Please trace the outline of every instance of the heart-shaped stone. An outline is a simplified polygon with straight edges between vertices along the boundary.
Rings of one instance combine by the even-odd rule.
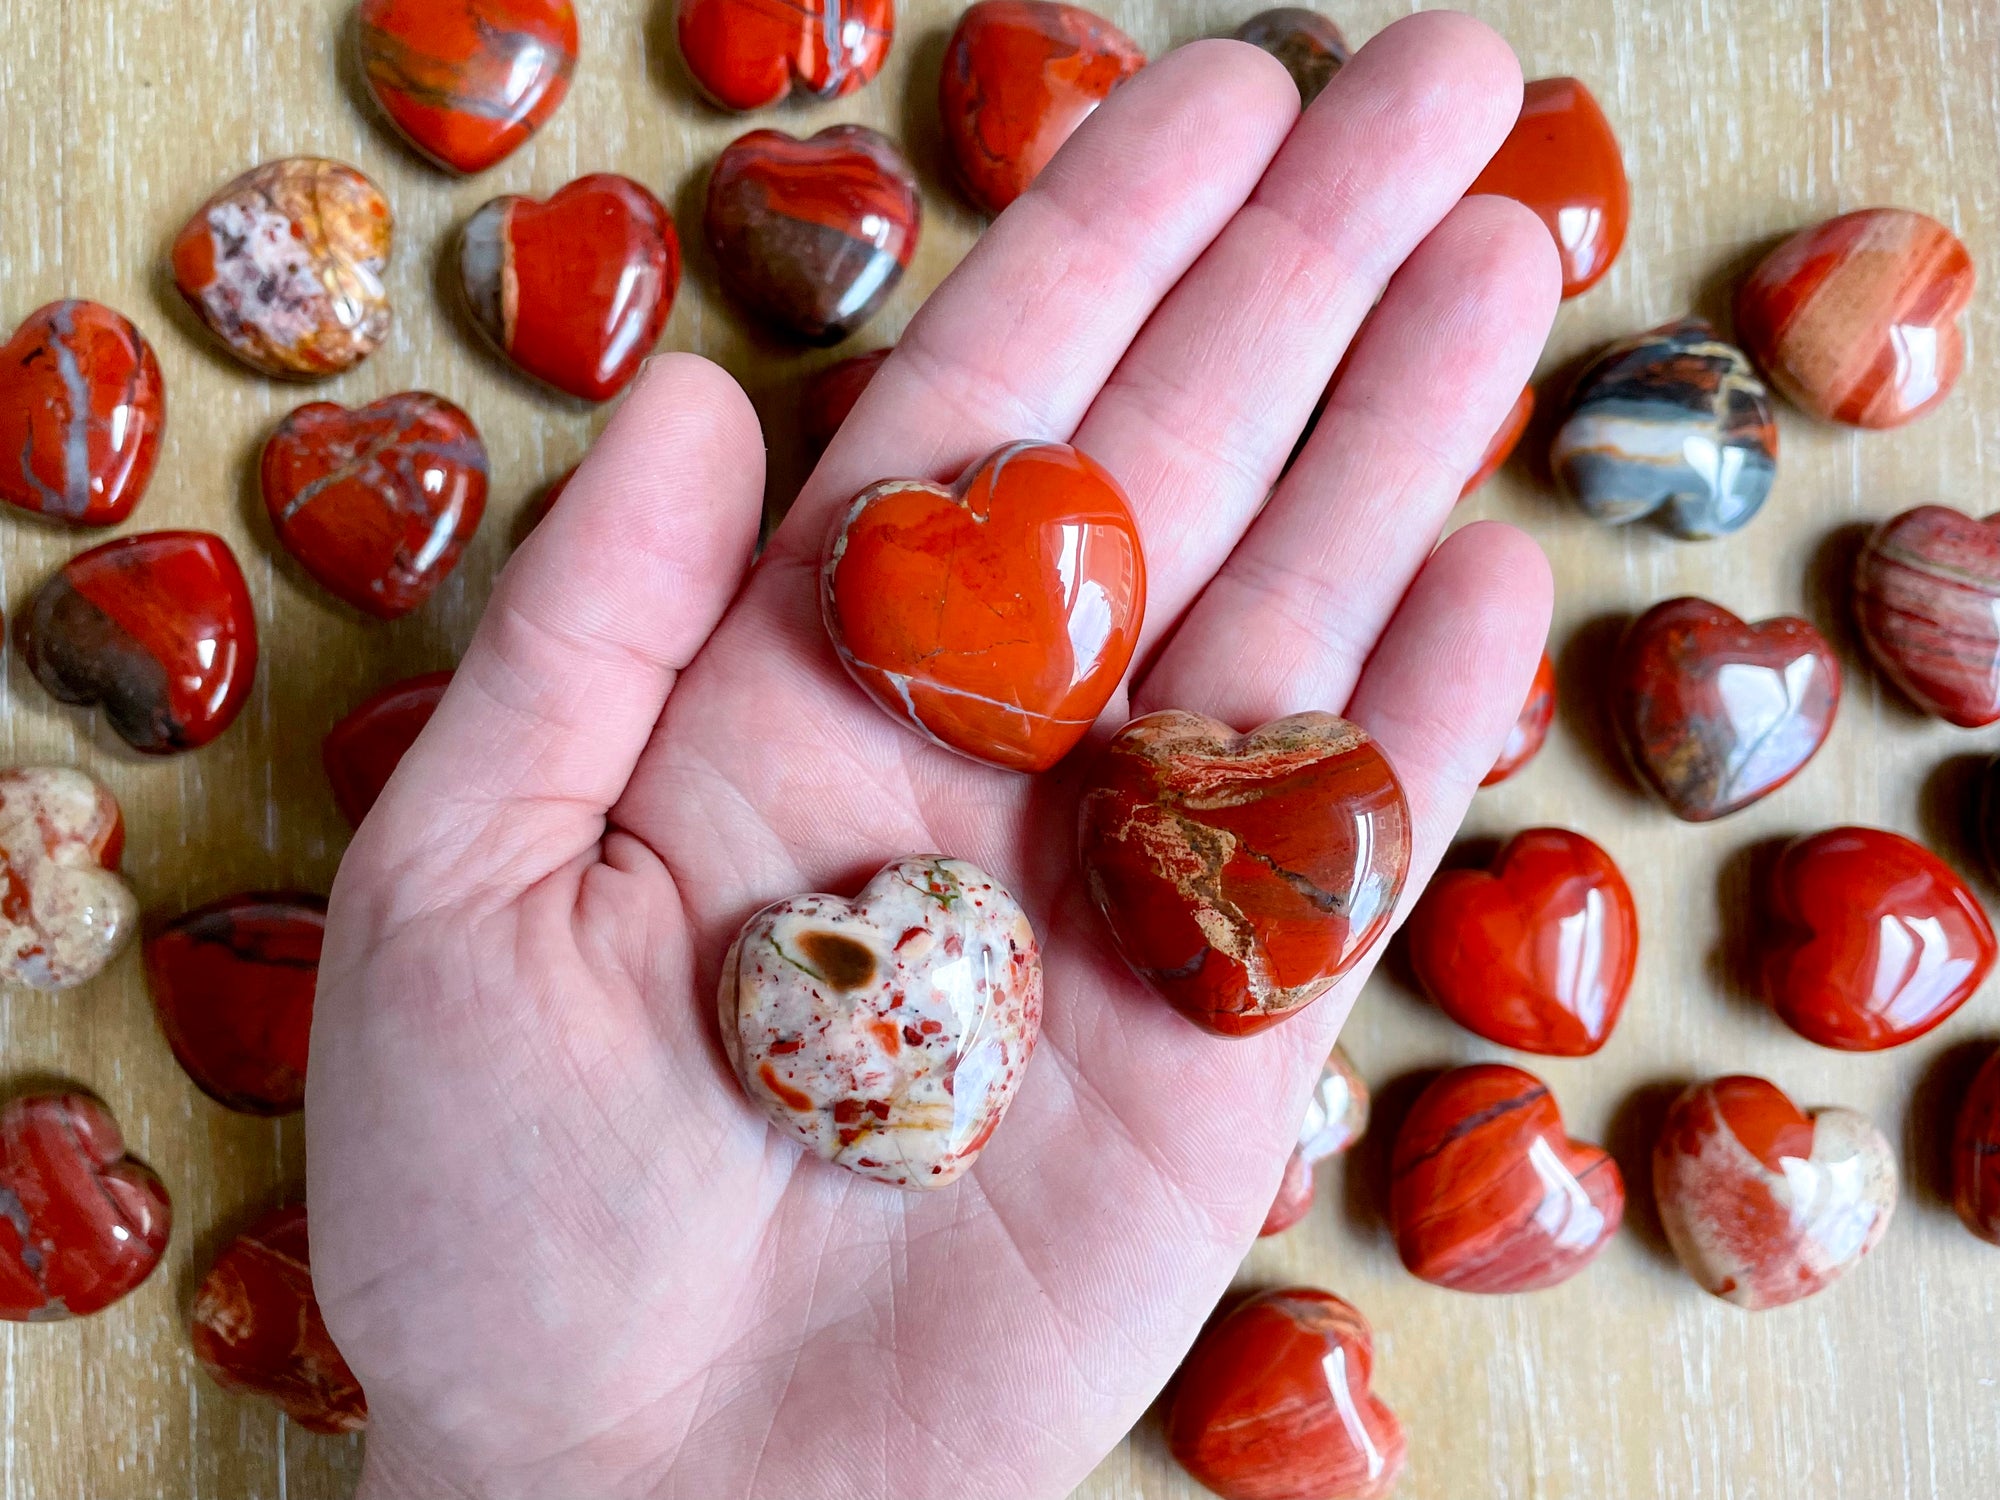
[[[1554,664],[1545,651],[1540,660],[1529,694],[1493,768],[1481,782],[1483,788],[1506,781],[1518,772],[1542,750],[1555,718],[1557,685]]]
[[[1475,1034],[1505,1046],[1544,1055],[1583,1056],[1599,1050],[1617,1023],[1635,972],[1639,936],[1637,912],[1629,887],[1610,854],[1580,834],[1557,828],[1536,828],[1517,834],[1498,854],[1490,870],[1458,869],[1439,874],[1416,906],[1407,927],[1412,963],[1422,987],[1446,1014]]]
[[[1974,993],[1994,964],[1997,941],[1982,906],[1958,875],[1932,852],[1894,832],[1842,826],[1788,843],[1770,870],[1763,892],[1768,920],[1755,931],[1764,992],[1785,1023],[1819,1045],[1850,1051],[1879,1051],[1913,1041],[1942,1023]]]
[[[1535,394],[1532,385],[1526,386],[1490,441],[1477,468],[1462,487],[1459,500],[1463,501],[1484,485],[1510,458],[1524,435],[1535,411]]]
[[[1640,778],[1683,820],[1703,823],[1740,810],[1780,789],[1800,771],[1826,741],[1840,700],[1841,676],[1838,659],[1820,632],[1802,618],[1782,617],[1748,625],[1719,605],[1685,596],[1657,604],[1631,626],[1619,649],[1613,675],[1611,709],[1628,757]]]
[[[1962,727],[1981,727],[2000,720],[2000,515],[1978,520],[1943,506],[1927,505],[1906,511],[1877,526],[1857,557],[1854,580],[1854,610],[1865,644],[1884,673],[1923,709]]]
[[[507,157],[551,117],[566,95],[579,52],[578,21],[572,0],[454,0],[446,5],[427,0],[362,0],[357,12],[359,49],[368,88],[396,129],[430,160],[452,171],[468,174],[485,170]]]
[[[199,531],[135,533],[72,557],[27,603],[16,623],[15,643],[32,674],[62,703],[102,706],[107,722],[126,742],[146,754],[165,754],[201,747],[228,728],[249,696],[258,658],[257,630],[248,588],[234,555],[222,538]]]
[[[1172,1455],[1197,1481],[1225,1500],[1377,1500],[1393,1491],[1405,1459],[1405,1437],[1398,1419],[1370,1389],[1374,1358],[1372,1332],[1356,1308],[1318,1288],[1289,1287],[1257,1293],[1205,1329],[1183,1362],[1170,1397],[1164,1428]]]
[[[327,401],[300,406],[283,419],[264,446],[261,464],[262,496],[279,540],[317,582],[348,603],[381,619],[396,619],[421,605],[455,566],[479,525],[486,503],[488,472],[486,449],[469,416],[445,399],[425,392],[403,392],[352,411]]]
[[[724,960],[718,1007],[725,1050],[749,1098],[783,1131],[825,1159],[865,1177],[906,1189],[941,1189],[968,1170],[997,1127],[1020,1085],[1041,1024],[1042,972],[1036,937],[1016,900],[990,876],[961,860],[918,854],[884,866],[853,901],[818,893],[769,905],[746,921]]]
[[[302,1109],[314,994],[325,925],[326,901],[310,893],[247,893],[224,898],[174,919],[146,942],[144,953],[149,988],[160,1024],[177,1059],[198,1087],[221,1104],[244,1113],[281,1116]]]
[[[72,526],[109,527],[126,520],[144,493],[154,469],[166,411],[163,379],[154,351],[137,327],[115,310],[95,302],[73,299],[50,303],[27,316],[0,353],[0,501]]]
[[[1586,291],[1606,275],[1625,242],[1630,210],[1629,186],[1618,141],[1598,102],[1584,84],[1571,76],[1531,80],[1524,86],[1522,110],[1517,123],[1467,192],[1512,197],[1534,211],[1548,227],[1558,247],[1566,299]]]
[[[416,676],[393,684],[360,704],[330,730],[323,741],[323,762],[336,803],[351,824],[358,827],[381,793],[402,758],[432,717],[454,673],[448,670]]]
[[[1323,1067],[1300,1126],[1298,1141],[1290,1155],[1278,1191],[1259,1236],[1269,1236],[1284,1231],[1299,1222],[1310,1209],[1315,1195],[1314,1170],[1319,1162],[1348,1151],[1365,1132],[1370,1111],[1370,1094],[1366,1083],[1342,1049],[1336,1045]]]
[[[0,903],[0,978],[50,993],[77,987],[100,973],[137,929],[138,909],[134,895],[117,873],[125,838],[121,813],[112,792],[87,774],[70,768],[39,767],[0,770],[0,889],[8,894]]]
[[[1494,1063],[1446,1071],[1422,1092],[1398,1133],[1392,1156],[1391,1218],[1399,1255],[1410,1272],[1433,1284],[1467,1292],[1502,1293],[1556,1286],[1584,1268],[1607,1244],[1623,1218],[1624,1188],[1617,1165],[1600,1147],[1568,1138],[1556,1103],[1543,1081],[1522,1070]]]
[[[1802,409],[1822,419],[1877,429],[1902,425],[1932,408],[1948,394],[1963,368],[1964,344],[1958,320],[1970,302],[1976,275],[1967,249],[1948,228],[1925,215],[1902,209],[1874,208],[1842,215],[1796,234],[1772,251],[1737,290],[1734,325],[1746,349],[1778,389]]]
[[[1843,1275],[1873,1248],[1887,1228],[1899,1192],[1895,1159],[1889,1143],[1865,1116],[1837,1107],[1803,1115],[1783,1092],[1763,1078],[1736,1075],[1696,1084],[1677,1097],[1666,1116],[1653,1152],[1653,1186],[1664,1230],[1681,1263],[1705,1290],[1751,1310],[1780,1306],[1813,1295]]]
[[[1010,769],[1037,772],[1055,765],[1082,739],[1116,690],[1131,657],[1144,616],[1145,570],[1135,519],[1117,482],[1088,456],[1064,444],[1025,442],[1004,447],[974,466],[951,488],[913,480],[884,480],[861,492],[832,523],[822,566],[822,613],[834,647],[853,679],[889,714],[954,751]]]
[[[2000,1049],[1994,1049],[1975,1076],[1961,1104],[1955,1125],[1952,1155],[1953,1195],[1955,1209],[1969,1230],[1990,1243],[2000,1246]]]
[[[269,1399],[308,1431],[330,1434],[358,1431],[367,1424],[365,1396],[327,1331],[311,1282],[306,1208],[293,1204],[268,1213],[226,1246],[196,1291],[190,1330],[195,1355],[214,1380],[226,1389]]]
[[[1234,38],[1255,45],[1280,60],[1299,90],[1302,108],[1311,104],[1351,56],[1350,49],[1336,25],[1320,12],[1300,7],[1279,7],[1259,12],[1240,24]]]
[[[820,370],[806,380],[800,391],[798,426],[809,448],[815,454],[824,450],[841,427],[880,367],[893,350],[884,348],[840,360]]]
[[[392,250],[393,216],[386,198],[372,181],[351,166],[318,157],[281,159],[252,169],[223,188],[192,217],[173,242],[172,267],[181,296],[226,349],[257,370],[283,378],[315,379],[345,371],[372,353],[388,333],[393,313],[382,281]]]
[[[703,95],[722,108],[742,113],[772,107],[796,92],[822,101],[848,95],[875,78],[888,54],[894,33],[894,0],[677,0],[677,39],[686,68]]]
[[[703,224],[726,291],[742,305],[778,329],[816,346],[838,343],[865,322],[895,290],[916,249],[922,208],[913,171],[890,139],[862,125],[838,125],[801,140],[770,128],[753,131],[732,142],[719,156],[710,176]]]
[[[981,0],[962,15],[947,45],[939,84],[940,123],[959,183],[974,204],[989,214],[998,214],[1027,188],[1067,139],[1110,93],[1146,64],[1143,49],[1111,23],[1079,7],[1040,0]]]
[[[493,199],[476,212],[462,230],[459,249],[460,284],[474,319],[492,343],[524,372],[568,393],[590,401],[606,401],[627,386],[663,333],[679,283],[681,251],[670,214],[652,193],[627,177],[601,172],[572,181],[543,203],[515,195]]]
[[[1247,1035],[1267,1028],[1309,1004],[1355,966],[1386,930],[1408,872],[1411,832],[1409,808],[1394,770],[1378,746],[1358,727],[1326,712],[1291,715],[1244,735],[1201,715],[1168,709],[1132,721],[1114,737],[1093,773],[1082,802],[1080,850],[1089,889],[1127,963],[1185,1016],[1218,1035]]]
[[[162,1257],[168,1238],[172,1212],[167,1192],[154,1172],[126,1155],[122,1133],[105,1105],[82,1093],[44,1093],[17,1098],[0,1109],[0,1237],[0,1319],[17,1322],[49,1322],[93,1314],[120,1300],[143,1283]]]

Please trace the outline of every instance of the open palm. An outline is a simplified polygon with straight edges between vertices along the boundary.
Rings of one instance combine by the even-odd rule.
[[[1519,70],[1504,44],[1470,20],[1416,16],[1379,35],[1305,114],[1279,65],[1243,44],[1204,41],[1170,55],[1117,92],[930,300],[868,390],[760,562],[749,566],[762,486],[761,441],[748,402],[721,371],[687,355],[653,362],[556,508],[512,562],[447,698],[352,845],[333,892],[308,1104],[314,1274],[331,1328],[369,1392],[368,1496],[1018,1497],[1062,1494],[1105,1454],[1167,1379],[1263,1220],[1308,1089],[1362,978],[1270,1033],[1229,1043],[1195,1030],[1119,967],[1074,869],[1075,772],[1028,779],[952,757],[891,722],[846,680],[819,626],[815,571],[828,516],[857,488],[890,474],[945,479],[1010,438],[1070,439],[1118,477],[1132,499],[1149,561],[1150,604],[1134,677],[1098,730],[1168,705],[1249,725],[1309,707],[1343,711],[1375,734],[1403,777],[1415,821],[1414,890],[1437,860],[1524,698],[1549,615],[1548,571],[1531,542],[1491,524],[1436,541],[1460,488],[1540,352],[1559,286],[1548,234],[1516,204],[1461,196],[1518,111]],[[712,1001],[722,952],[753,909],[804,890],[850,892],[883,861],[930,850],[975,861],[1022,899],[1045,951],[1046,1026],[1017,1102],[972,1172],[943,1192],[908,1194],[837,1171],[766,1127],[727,1071]],[[1339,387],[1295,466],[1278,475],[1344,353]]]

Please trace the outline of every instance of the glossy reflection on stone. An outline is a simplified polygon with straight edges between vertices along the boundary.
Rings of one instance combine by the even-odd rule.
[[[1367,1084],[1342,1048],[1335,1046],[1320,1074],[1300,1127],[1298,1142],[1289,1157],[1279,1189],[1259,1236],[1277,1235],[1302,1220],[1310,1209],[1315,1195],[1313,1172],[1319,1162],[1347,1152],[1367,1130],[1371,1101]]]
[[[1555,718],[1557,688],[1554,665],[1545,651],[1540,660],[1529,694],[1493,768],[1480,784],[1488,787],[1504,782],[1516,774],[1542,750]]]
[[[1310,106],[1352,54],[1336,24],[1318,11],[1297,7],[1279,7],[1258,12],[1240,25],[1234,34],[1236,39],[1251,43],[1279,59],[1300,91],[1302,106]]]
[[[1970,1085],[1958,1111],[1952,1149],[1953,1203],[1960,1217],[1973,1234],[2000,1247],[2000,1047],[1991,1052]]]
[[[1461,501],[1469,497],[1495,475],[1513,454],[1531,421],[1536,402],[1533,386],[1526,386],[1482,455],[1479,466],[1464,484],[1459,497]]]
[[[419,675],[390,685],[356,707],[329,731],[323,743],[323,762],[337,804],[351,825],[358,826],[381,794],[397,765],[432,717],[454,673],[448,670]]]
[[[65,767],[32,767],[0,770],[0,956],[0,979],[44,992],[59,992],[84,984],[104,970],[138,928],[138,906],[131,889],[117,873],[124,845],[123,815],[111,791],[87,773]]]
[[[796,94],[819,100],[838,98],[856,91],[876,76],[888,54],[894,34],[894,0],[676,0],[676,32],[681,55],[691,77],[708,100],[721,108],[741,112],[769,108]]]
[[[1608,120],[1589,89],[1574,77],[1532,80],[1525,85],[1522,112],[1515,126],[1468,192],[1516,198],[1541,217],[1554,237],[1562,264],[1564,297],[1574,297],[1607,275],[1625,240],[1630,212],[1629,187],[1620,148]]]
[[[818,371],[805,382],[800,393],[798,416],[799,428],[810,450],[817,454],[830,443],[891,351],[885,348],[842,359]]]
[[[1964,728],[1982,727],[2000,720],[2000,516],[1978,520],[1946,507],[1925,504],[1881,523],[1868,538],[1857,559],[1854,580],[1854,614],[1863,639],[1876,663],[1919,707]]]

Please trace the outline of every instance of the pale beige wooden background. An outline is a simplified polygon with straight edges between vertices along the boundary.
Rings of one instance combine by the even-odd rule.
[[[0,763],[79,762],[114,784],[131,824],[127,869],[149,911],[167,912],[246,886],[327,884],[345,837],[317,765],[320,735],[347,707],[387,680],[452,663],[507,552],[521,505],[581,453],[603,417],[526,386],[486,356],[438,293],[451,228],[488,196],[617,168],[659,189],[692,235],[706,162],[741,126],[694,104],[670,46],[670,0],[583,0],[585,54],[571,100],[528,149],[471,183],[442,179],[389,139],[358,98],[344,0],[0,0],[0,326],[63,294],[106,299],[138,320],[161,351],[172,409],[159,477],[129,529],[208,526],[239,548],[258,604],[265,662],[244,721],[197,756],[143,764],[49,701],[11,660],[0,683]],[[1637,1167],[1665,1085],[1725,1069],[1763,1070],[1800,1099],[1867,1109],[1901,1145],[1913,1182],[1885,1244],[1851,1280],[1805,1306],[1752,1316],[1703,1297],[1664,1254],[1640,1181],[1629,1229],[1585,1276],[1538,1296],[1483,1301],[1426,1287],[1401,1273],[1379,1215],[1386,1129],[1321,1179],[1321,1200],[1307,1224],[1253,1254],[1245,1279],[1315,1281],[1355,1300],[1379,1329],[1380,1388],[1410,1430],[1409,1500],[1650,1496],[1708,1500],[1973,1500],[2000,1494],[2000,1253],[1964,1234],[1939,1199],[1934,1121],[1970,1042],[2000,1034],[1992,986],[1935,1036],[1891,1055],[1839,1057],[1793,1038],[1733,984],[1728,953],[1748,850],[1772,836],[1854,819],[1926,836],[1963,863],[1957,803],[1970,757],[2000,740],[1916,719],[1849,652],[1850,692],[1829,747],[1793,788],[1716,828],[1683,827],[1638,798],[1607,759],[1595,717],[1603,646],[1619,617],[1673,592],[1699,591],[1749,616],[1801,609],[1836,627],[1843,528],[1927,500],[1987,511],[2000,473],[2000,297],[1990,285],[1973,309],[1968,376],[1944,410],[1902,434],[1850,435],[1784,415],[1781,478],[1766,514],[1738,539],[1702,544],[1594,527],[1515,466],[1465,510],[1528,525],[1556,560],[1564,710],[1549,750],[1513,784],[1481,796],[1470,833],[1558,820],[1589,831],[1622,860],[1646,930],[1640,978],[1621,1029],[1596,1059],[1538,1063],[1580,1133]],[[1580,74],[1620,128],[1635,191],[1631,243],[1607,282],[1563,312],[1543,372],[1557,372],[1599,340],[1726,300],[1728,282],[1771,237],[1840,209],[1895,202],[1937,214],[2000,276],[2000,7],[1983,0],[1471,0],[1514,43],[1530,75]],[[169,236],[210,190],[254,161],[309,150],[356,162],[385,186],[399,215],[395,334],[361,369],[310,393],[355,404],[409,386],[439,389],[476,415],[493,456],[494,506],[479,540],[433,604],[396,626],[364,624],[275,554],[254,490],[253,455],[271,423],[306,394],[259,379],[207,349],[173,300],[161,270]],[[0,1077],[72,1077],[103,1094],[173,1191],[178,1221],[167,1265],[139,1294],[95,1320],[1,1330],[0,1500],[326,1500],[349,1493],[360,1449],[289,1429],[270,1407],[222,1395],[193,1365],[180,1327],[194,1272],[225,1233],[300,1182],[300,1127],[231,1116],[196,1093],[158,1038],[134,953],[89,989],[60,1000],[0,988]],[[889,338],[978,230],[939,175],[932,100],[942,42],[960,0],[911,0],[885,75],[860,97],[776,121],[795,130],[856,118],[907,139],[925,180],[928,224],[914,271],[859,348]],[[788,416],[799,375],[825,360],[752,338],[715,300],[703,251],[689,243],[690,272],[665,342],[716,356],[749,385],[771,429],[776,491],[797,482]],[[1347,1041],[1394,1117],[1416,1070],[1497,1054],[1434,1014],[1389,972],[1362,1001]],[[1113,0],[1101,7],[1152,49],[1233,26],[1258,0]],[[1196,1494],[1147,1425],[1080,1492],[1092,1500],[1164,1500]],[[79,540],[0,518],[0,603],[10,613]],[[1326,0],[1357,42],[1410,7],[1389,0]]]

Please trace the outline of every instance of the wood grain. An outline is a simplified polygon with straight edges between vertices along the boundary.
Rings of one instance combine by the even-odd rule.
[[[1866,1109],[1902,1144],[1909,1191],[1884,1245],[1845,1285],[1800,1307],[1751,1316],[1703,1297],[1672,1265],[1640,1190],[1629,1228],[1588,1274],[1542,1295],[1489,1301],[1432,1290],[1399,1270],[1381,1216],[1387,1137],[1422,1070],[1496,1054],[1428,1009],[1389,966],[1357,1011],[1346,1040],[1383,1099],[1376,1134],[1323,1180],[1307,1224],[1252,1254],[1244,1282],[1313,1281],[1354,1299],[1379,1330],[1379,1387],[1411,1429],[1407,1500],[1646,1495],[1691,1500],[1985,1498],[2000,1492],[2000,1264],[1953,1221],[1939,1191],[1937,1116],[1968,1043],[2000,1033],[1992,987],[1936,1035],[1888,1056],[1835,1056],[1796,1040],[1742,993],[1732,961],[1749,852],[1767,839],[1842,820],[1918,834],[1968,868],[1959,807],[1968,765],[1997,740],[1917,718],[1854,654],[1834,580],[1854,525],[1926,500],[1986,512],[2000,462],[2000,299],[1975,302],[1967,377],[1944,409],[1906,432],[1861,436],[1783,415],[1781,478],[1765,515],[1734,541],[1683,545],[1644,528],[1603,531],[1558,501],[1520,460],[1464,511],[1527,525],[1556,561],[1563,712],[1549,750],[1515,782],[1481,795],[1469,835],[1558,820],[1587,830],[1623,862],[1642,907],[1641,978],[1617,1036],[1597,1059],[1539,1063],[1578,1135],[1606,1141],[1642,1185],[1647,1131],[1671,1085],[1717,1070],[1763,1070],[1802,1101]],[[581,453],[604,417],[531,388],[489,358],[440,292],[451,229],[492,194],[550,191],[584,170],[620,169],[663,192],[688,238],[690,273],[665,343],[717,357],[751,389],[771,434],[775,496],[800,478],[789,413],[799,377],[831,357],[777,347],[718,306],[697,228],[705,165],[741,126],[696,104],[671,49],[669,0],[586,0],[583,62],[571,99],[530,147],[474,182],[446,181],[398,145],[363,104],[349,50],[349,0],[0,0],[0,324],[62,294],[107,300],[141,322],[165,363],[171,413],[158,479],[129,530],[200,525],[226,534],[247,564],[267,657],[244,721],[200,755],[143,765],[41,692],[11,660],[0,683],[0,763],[76,762],[115,786],[132,828],[127,868],[149,912],[163,915],[246,886],[327,885],[345,837],[317,764],[320,735],[378,684],[453,662],[510,547],[519,508]],[[1772,238],[1829,213],[1879,202],[1922,208],[1955,227],[1988,270],[2000,265],[2000,11],[1984,0],[1486,0],[1468,5],[1512,38],[1530,75],[1571,72],[1589,81],[1622,134],[1635,191],[1631,242],[1606,283],[1564,310],[1543,367],[1555,379],[1596,343],[1691,309],[1721,315],[1731,282]],[[312,393],[352,404],[411,386],[439,390],[475,413],[493,454],[494,508],[462,567],[429,607],[391,627],[366,623],[332,603],[275,550],[253,491],[256,447],[302,392],[252,377],[210,350],[177,305],[161,271],[168,237],[214,187],[257,160],[307,150],[352,161],[383,183],[399,213],[395,333],[374,359]],[[181,1327],[195,1277],[223,1237],[301,1181],[300,1128],[230,1116],[194,1091],[159,1038],[133,953],[94,986],[61,1000],[0,989],[5,1081],[65,1075],[102,1093],[174,1193],[178,1222],[165,1272],[107,1315],[69,1325],[1,1328],[0,1498],[327,1500],[351,1491],[360,1449],[291,1430],[268,1407],[223,1395],[193,1365]],[[1851,691],[1826,752],[1792,788],[1717,827],[1683,827],[1641,799],[1607,754],[1596,711],[1603,649],[1622,618],[1673,592],[1700,592],[1749,617],[1804,610],[1844,644]],[[911,0],[885,76],[850,102],[788,113],[787,129],[858,119],[905,138],[925,179],[927,225],[913,273],[857,349],[888,339],[965,250],[979,223],[942,184],[933,114],[935,71],[959,0]],[[1081,1489],[1087,1500],[1176,1500],[1200,1493],[1172,1466],[1149,1422]],[[1257,0],[1119,0],[1102,8],[1150,48],[1231,28]],[[68,535],[0,519],[0,606],[10,612],[78,543]],[[1382,0],[1328,2],[1356,42],[1410,7]]]

